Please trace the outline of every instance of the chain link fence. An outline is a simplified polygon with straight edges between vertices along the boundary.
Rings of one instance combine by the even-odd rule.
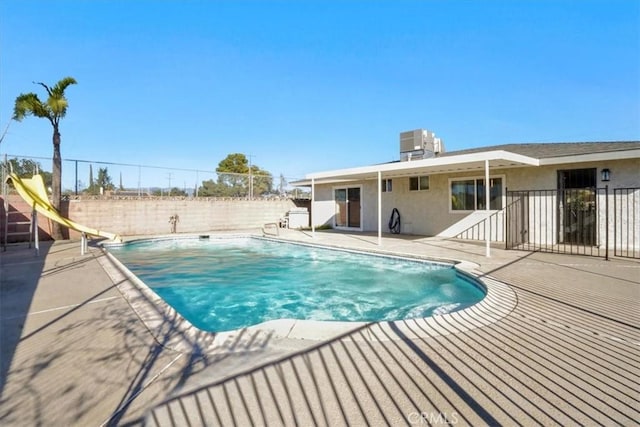
[[[92,160],[62,159],[62,191],[64,196],[70,199],[90,197],[112,198],[131,197],[141,198],[150,197],[188,197],[239,198],[243,199],[276,198],[310,199],[310,190],[293,187],[289,183],[300,178],[286,176],[282,174],[277,176],[262,173],[220,173],[210,170],[187,169],[137,164],[129,164]],[[51,158],[6,154],[1,154],[3,181],[7,172],[12,170],[22,176],[30,176],[36,173],[41,173],[47,185],[51,183]]]

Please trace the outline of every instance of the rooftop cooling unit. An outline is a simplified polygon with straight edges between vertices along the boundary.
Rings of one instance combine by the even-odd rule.
[[[401,161],[407,161],[423,159],[436,157],[440,153],[444,152],[444,144],[440,138],[436,138],[434,133],[428,130],[418,129],[419,130],[408,131],[400,133],[400,157]]]

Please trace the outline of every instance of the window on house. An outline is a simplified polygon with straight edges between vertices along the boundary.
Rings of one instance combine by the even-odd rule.
[[[390,179],[383,179],[382,182],[382,192],[391,192],[392,190],[392,180]]]
[[[428,190],[429,188],[429,176],[420,176],[418,177],[410,177],[409,180],[409,190],[412,191],[417,191]]]
[[[458,211],[485,210],[485,188],[484,179],[466,179],[464,180],[457,180],[451,181],[451,210]],[[503,206],[502,196],[503,192],[502,178],[490,178],[490,210],[500,210]]]

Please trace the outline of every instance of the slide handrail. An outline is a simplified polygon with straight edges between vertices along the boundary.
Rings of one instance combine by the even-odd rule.
[[[37,174],[30,178],[21,178],[16,174],[12,172],[6,177],[6,182],[11,181],[19,195],[34,209],[48,218],[69,228],[79,232],[94,236],[101,237],[116,241],[122,241],[121,237],[116,234],[101,230],[94,229],[77,223],[61,215],[49,201],[43,179],[41,175]]]

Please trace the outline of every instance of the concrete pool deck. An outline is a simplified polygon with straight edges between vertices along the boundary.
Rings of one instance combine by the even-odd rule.
[[[639,260],[593,258],[492,249],[492,258],[484,258],[484,245],[413,236],[384,236],[381,248],[376,246],[376,235],[317,232],[314,242],[344,247],[470,261],[479,275],[508,284],[515,296],[515,304],[506,315],[485,324],[475,324],[482,315],[433,319],[445,333],[430,335],[390,325],[366,324],[324,340],[285,339],[267,333],[248,330],[227,339],[213,353],[203,346],[203,337],[185,333],[177,318],[164,314],[155,326],[143,323],[119,289],[126,279],[107,274],[104,254],[97,247],[81,257],[78,242],[43,243],[39,258],[24,245],[10,247],[0,258],[0,425],[373,425],[493,425],[497,424],[588,425],[636,425],[640,419],[640,264]],[[309,233],[286,230],[281,238],[312,243]]]

